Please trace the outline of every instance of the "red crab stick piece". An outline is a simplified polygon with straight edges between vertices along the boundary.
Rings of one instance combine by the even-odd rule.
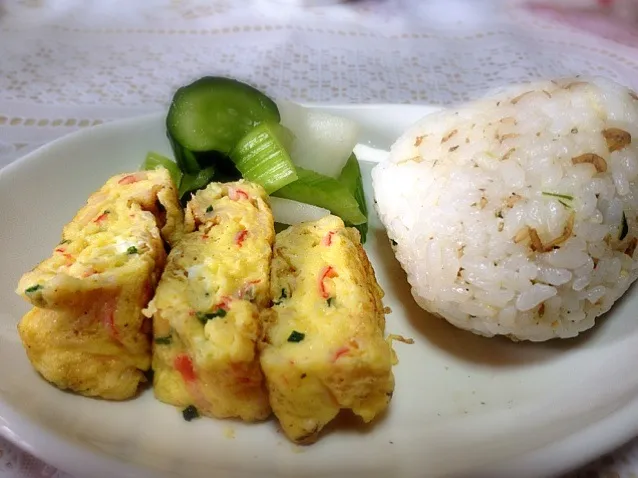
[[[174,367],[180,374],[186,383],[197,381],[197,377],[194,369],[192,361],[188,355],[184,354],[180,354],[175,358],[174,363]]]
[[[331,294],[327,291],[325,280],[328,278],[334,278],[338,276],[337,272],[335,270],[332,266],[325,266],[321,271],[319,275],[318,284],[320,295],[325,299],[329,298]]]
[[[332,237],[337,233],[334,231],[330,231],[323,237],[322,241],[322,245],[327,246],[329,246],[328,247],[332,245]]]
[[[243,230],[238,233],[237,234],[235,238],[235,243],[238,247],[242,247],[242,245],[244,241],[248,235],[248,231],[247,230]]]

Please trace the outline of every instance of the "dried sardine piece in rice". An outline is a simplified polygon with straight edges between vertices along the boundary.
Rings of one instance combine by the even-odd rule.
[[[512,193],[510,196],[505,199],[505,205],[507,208],[511,208],[524,197],[516,193]]]
[[[519,135],[518,133],[508,133],[499,136],[498,134],[496,139],[501,143],[506,140],[509,139],[517,138]]]
[[[515,118],[510,116],[502,118],[501,118],[499,122],[503,124],[510,124],[516,126],[517,124],[517,122]]]
[[[518,231],[513,239],[514,243],[519,243],[529,238],[530,240],[530,249],[534,252],[549,252],[572,237],[575,217],[575,213],[572,211],[568,218],[565,226],[561,235],[552,240],[546,244],[543,243],[536,229],[526,226]]]
[[[530,248],[535,252],[539,252],[538,251],[542,252],[544,248],[541,240],[535,228],[530,228],[528,229],[530,240],[531,240],[531,244]]]
[[[575,166],[577,164],[588,163],[594,165],[598,173],[607,172],[607,163],[605,159],[598,155],[594,153],[586,153],[573,158],[572,157],[572,162]]]
[[[610,153],[616,151],[621,150],[631,143],[631,134],[628,132],[618,128],[609,128],[602,131],[602,133],[605,139]]]
[[[504,161],[508,159],[516,150],[516,148],[512,147],[502,156],[501,160]]]
[[[448,133],[442,138],[441,143],[445,143],[446,142],[454,136],[458,131],[456,128]]]
[[[572,236],[573,232],[575,217],[575,213],[576,212],[572,211],[569,216],[566,224],[561,235],[548,243],[544,248],[547,253],[557,246],[565,242]]]
[[[527,225],[517,232],[515,236],[513,238],[514,243],[519,243],[523,241],[529,237],[530,235],[530,229]]]
[[[584,86],[588,85],[588,83],[583,81],[573,81],[563,86],[564,89],[571,90],[579,86]]]

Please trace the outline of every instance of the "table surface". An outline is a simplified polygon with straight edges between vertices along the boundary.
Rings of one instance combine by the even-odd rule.
[[[224,74],[248,81],[272,95],[307,102],[340,103],[423,103],[446,105],[476,97],[499,85],[542,77],[587,74],[607,75],[636,89],[638,80],[638,7],[633,1],[564,0],[552,2],[552,6],[525,6],[523,1],[457,0],[374,0],[311,8],[294,6],[295,2],[212,0],[108,0],[0,0],[0,167],[54,139],[81,128],[164,109],[174,88],[205,73]],[[638,439],[573,473],[569,477],[638,478]],[[0,478],[71,478],[0,439]],[[560,10],[563,2],[572,9]]]

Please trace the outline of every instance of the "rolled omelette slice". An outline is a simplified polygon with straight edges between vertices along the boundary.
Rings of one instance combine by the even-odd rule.
[[[192,197],[186,208],[186,234],[169,255],[167,266],[147,313],[153,316],[154,330],[153,363],[155,396],[161,401],[184,409],[193,405],[201,415],[219,418],[236,417],[246,421],[264,420],[271,412],[258,357],[258,343],[261,333],[260,312],[270,304],[270,266],[274,236],[274,222],[265,191],[258,185],[241,181],[234,183],[212,183]]]
[[[115,400],[122,400],[134,396],[151,363],[151,323],[141,314],[151,298],[164,266],[166,258],[164,239],[169,243],[177,242],[183,230],[183,212],[178,200],[177,191],[165,169],[118,175],[108,180],[100,190],[90,196],[86,204],[64,228],[61,241],[50,256],[21,278],[16,292],[35,306],[19,321],[18,330],[29,359],[36,370],[47,380],[57,386],[83,395]]]
[[[353,228],[346,228],[339,217],[327,216],[321,220],[293,226],[279,233],[276,238],[271,273],[271,293],[275,305],[263,314],[265,332],[261,346],[261,365],[266,378],[271,406],[285,433],[293,442],[308,444],[315,441],[321,429],[343,409],[349,409],[368,423],[388,406],[394,389],[393,352],[384,338],[385,320],[382,298],[384,294],[376,280],[374,271],[361,245],[359,233]]]

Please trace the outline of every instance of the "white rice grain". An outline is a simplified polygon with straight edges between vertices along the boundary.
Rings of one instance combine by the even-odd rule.
[[[516,300],[516,306],[519,311],[527,311],[540,305],[541,303],[557,294],[557,288],[542,284],[533,284],[531,287],[521,293]]]

